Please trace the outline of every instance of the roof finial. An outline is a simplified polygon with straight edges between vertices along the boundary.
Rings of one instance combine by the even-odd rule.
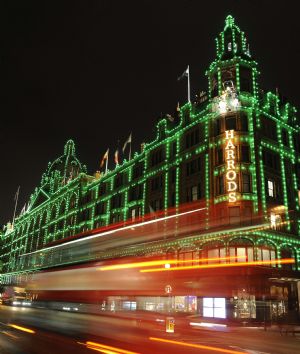
[[[225,23],[225,28],[230,27],[232,27],[233,26],[235,21],[233,17],[230,15],[229,14],[226,18]]]

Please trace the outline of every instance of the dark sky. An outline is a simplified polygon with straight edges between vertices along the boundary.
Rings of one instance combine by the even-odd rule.
[[[300,25],[297,1],[256,1],[252,0],[234,1],[219,0],[211,1],[124,0],[70,1],[39,1],[35,2],[10,0],[0,3],[0,98],[1,121],[0,130],[0,225],[12,219],[14,204],[13,199],[18,185],[21,185],[19,211],[27,200],[35,187],[39,185],[41,176],[50,161],[62,154],[65,141],[70,138],[74,139],[79,159],[87,165],[90,175],[98,168],[100,159],[108,146],[113,152],[119,139],[121,145],[132,130],[134,150],[138,150],[141,142],[153,136],[155,122],[161,113],[173,113],[178,101],[184,103],[186,99],[186,86],[184,82],[177,83],[177,78],[190,64],[192,95],[208,88],[204,73],[215,56],[215,37],[223,29],[225,17],[231,13],[240,27],[246,33],[252,54],[260,65],[262,86],[270,90],[276,87],[295,105],[299,107],[300,55]]]

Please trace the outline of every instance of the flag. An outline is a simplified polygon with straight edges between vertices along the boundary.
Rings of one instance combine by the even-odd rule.
[[[169,114],[166,114],[166,118],[171,122],[174,122],[174,117]]]
[[[104,165],[105,161],[107,161],[108,160],[109,148],[108,148],[104,155],[100,164],[100,167],[101,169]]]
[[[116,165],[119,165],[119,149],[117,148],[114,155],[114,160]]]
[[[189,65],[187,68],[180,77],[179,76],[177,80],[179,81],[183,79],[184,78],[189,76]]]
[[[128,138],[124,144],[122,150],[123,154],[125,150],[126,148],[128,143],[129,144],[130,143],[131,145],[132,139],[132,134],[131,132]]]
[[[17,201],[19,193],[20,187],[19,185],[18,188],[16,192],[14,197],[14,201]]]

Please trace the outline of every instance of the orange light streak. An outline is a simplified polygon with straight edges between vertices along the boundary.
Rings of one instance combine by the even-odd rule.
[[[33,334],[36,332],[32,330],[24,327],[19,326],[14,324],[10,324],[9,326],[22,331]]]
[[[209,346],[197,344],[188,343],[171,340],[153,337],[149,337],[150,340],[160,342],[178,345],[182,346],[195,348],[202,349],[224,353],[231,354],[245,354],[247,353],[243,352],[232,350],[224,349],[216,347]]]
[[[97,269],[101,271],[112,270],[125,269],[136,268],[149,267],[158,265],[173,264],[177,264],[179,260],[175,260],[173,259],[171,260],[161,260],[144,262],[140,262],[124,264],[118,264],[107,266],[101,267]],[[227,256],[225,257],[204,258],[200,260],[203,261],[211,261],[228,260],[235,259],[244,258],[244,256]],[[191,260],[182,260],[181,263],[190,263],[193,261]]]
[[[170,268],[161,268],[143,269],[139,271],[141,272],[152,272],[173,271],[181,270],[198,269],[220,268],[227,267],[237,267],[244,266],[261,265],[282,264],[291,264],[295,262],[296,261],[292,258],[289,258],[285,259],[272,260],[264,261],[259,261],[243,262],[231,263],[217,264],[202,265],[186,266],[182,266]]]
[[[88,341],[86,343],[87,348],[102,352],[108,354],[140,354],[135,352],[134,352],[123,349],[110,346],[94,342]]]

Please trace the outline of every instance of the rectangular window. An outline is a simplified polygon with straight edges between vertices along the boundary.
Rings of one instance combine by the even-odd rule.
[[[222,175],[223,176],[218,176],[217,179],[217,194],[220,195],[224,194],[224,176]]]
[[[198,188],[197,186],[193,186],[191,190],[192,201],[196,201],[198,198]]]
[[[154,166],[161,163],[163,161],[164,157],[163,150],[161,149],[154,151],[151,156],[151,166]]]
[[[244,162],[250,162],[250,150],[248,145],[242,145],[241,148],[241,161]]]
[[[234,116],[229,116],[228,118],[227,116],[225,122],[226,130],[236,130],[236,117]]]
[[[243,184],[243,193],[249,193],[251,192],[250,179],[250,175],[245,173],[242,174]]]
[[[270,180],[267,180],[268,190],[268,195],[269,197],[273,197],[274,199],[275,195],[275,185],[274,181]]]
[[[243,114],[242,114],[240,118],[241,124],[241,131],[248,131],[248,120],[247,115]]]
[[[221,149],[218,149],[217,154],[217,162],[219,165],[224,163],[224,159],[223,148],[219,148]]]
[[[136,216],[136,211],[137,210],[133,209],[131,211],[131,218],[134,220]]]
[[[177,149],[177,145],[176,141],[175,141],[171,143],[170,150],[171,157],[174,157],[175,156],[177,152],[176,147]]]
[[[200,135],[199,126],[198,128],[192,131],[187,133],[185,137],[185,147],[186,149],[191,147],[199,143],[200,139]]]

